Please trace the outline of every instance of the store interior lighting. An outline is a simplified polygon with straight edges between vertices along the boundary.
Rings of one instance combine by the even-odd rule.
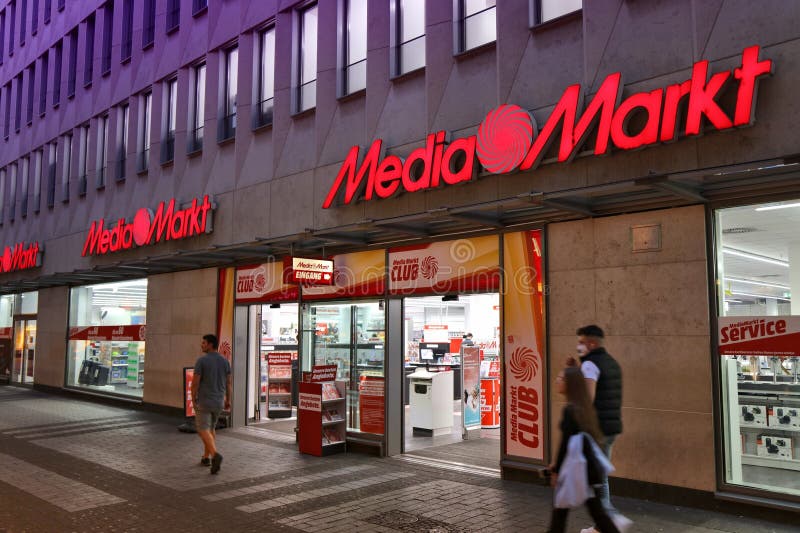
[[[789,290],[791,288],[787,285],[760,281],[726,277],[724,281],[729,282],[768,287],[783,289]]]
[[[723,253],[744,258],[763,262],[788,268],[790,264],[786,261],[757,254],[723,246]]]
[[[784,301],[788,302],[791,301],[790,297],[779,296],[759,294],[748,293],[736,291],[730,291],[730,294],[740,296],[745,296],[763,299],[772,299]]]
[[[781,209],[789,208],[800,207],[800,203],[792,203],[788,204],[784,204],[765,206],[756,208],[755,211],[767,211]]]

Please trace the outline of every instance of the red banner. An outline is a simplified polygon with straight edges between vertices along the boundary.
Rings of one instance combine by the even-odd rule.
[[[719,354],[729,356],[737,355],[754,356],[800,357],[800,316],[740,316],[736,317],[719,317]]]
[[[194,367],[184,367],[184,408],[186,417],[191,417],[195,416],[191,392],[194,372]]]
[[[128,341],[141,342],[145,341],[146,333],[146,326],[142,324],[140,325],[102,326],[72,327],[69,331],[69,340],[80,341]]]
[[[382,435],[384,433],[385,419],[385,381],[383,377],[373,376],[362,376],[359,386],[359,400],[360,430],[364,432]]]
[[[311,383],[318,383],[335,381],[338,368],[337,365],[321,365],[319,366],[315,366],[312,368]]]

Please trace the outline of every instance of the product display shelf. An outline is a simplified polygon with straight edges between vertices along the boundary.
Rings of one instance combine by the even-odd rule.
[[[283,371],[283,367],[280,367],[282,372],[271,370],[269,375],[267,389],[267,409],[269,418],[286,418],[291,417],[292,413],[291,399],[292,393],[291,367],[287,367],[289,372],[288,378]]]
[[[299,384],[298,422],[299,436],[299,449],[303,453],[319,456],[324,456],[345,451],[347,430],[346,417],[346,381],[334,381],[321,383],[311,383],[303,382]]]
[[[794,459],[778,458],[742,453],[742,464],[753,466],[757,466],[773,468],[777,468],[789,470],[800,471],[800,460]]]
[[[322,383],[322,441],[323,455],[327,455],[329,449],[331,454],[332,452],[343,450],[346,438],[346,401],[345,382],[341,381]]]
[[[747,429],[762,431],[781,431],[800,434],[800,428],[789,427],[773,426],[754,425],[742,423],[740,421],[740,428]]]

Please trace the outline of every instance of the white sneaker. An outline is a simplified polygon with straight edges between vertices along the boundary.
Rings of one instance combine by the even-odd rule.
[[[593,527],[589,527],[587,528],[581,529],[580,533],[600,533]]]
[[[617,529],[622,533],[624,533],[630,529],[633,525],[633,521],[621,514],[618,513],[611,516],[612,521]]]

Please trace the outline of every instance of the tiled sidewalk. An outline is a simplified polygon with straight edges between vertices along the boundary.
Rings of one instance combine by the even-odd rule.
[[[4,386],[0,387],[0,532],[47,531],[205,531],[410,532],[545,531],[549,517],[551,491],[541,486],[502,481],[493,469],[448,468],[444,462],[405,457],[381,459],[357,453],[318,458],[299,454],[291,437],[252,428],[220,431],[219,446],[225,457],[220,475],[210,476],[207,468],[196,466],[202,449],[198,437],[175,430],[180,420]],[[797,528],[728,515],[619,498],[615,504],[636,522],[634,532],[790,532]],[[582,510],[571,516],[571,532],[591,523]]]

